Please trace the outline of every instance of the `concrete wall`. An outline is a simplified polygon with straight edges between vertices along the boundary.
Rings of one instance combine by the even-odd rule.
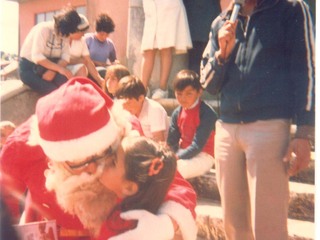
[[[23,122],[33,114],[35,110],[35,106],[38,99],[41,96],[35,92],[25,85],[19,80],[7,80],[5,81],[1,81],[1,121],[11,121],[17,126]]]

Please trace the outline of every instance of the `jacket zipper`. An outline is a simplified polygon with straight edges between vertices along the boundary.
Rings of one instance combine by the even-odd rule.
[[[244,52],[242,53],[244,57],[242,61],[243,67],[244,66],[246,65],[246,62],[243,62],[244,61],[246,60],[245,55],[246,55],[247,45],[247,36],[246,38],[249,22],[250,18],[248,15],[246,18],[246,22],[245,27],[242,21],[240,21],[241,25],[241,28],[243,32],[245,40],[245,43]],[[242,109],[241,106],[240,99],[238,100],[237,109],[239,113]],[[241,72],[240,81],[243,81],[244,77],[244,75],[246,74],[242,73]],[[245,71],[244,72],[247,70],[245,69],[244,69]],[[241,97],[240,95],[239,97]]]

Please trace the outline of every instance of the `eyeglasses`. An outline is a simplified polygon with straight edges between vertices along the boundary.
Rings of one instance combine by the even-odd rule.
[[[67,166],[72,170],[76,170],[78,171],[86,169],[91,163],[96,163],[94,164],[98,165],[103,162],[109,158],[114,155],[114,154],[111,147],[110,147],[105,151],[103,156],[95,157],[87,161],[77,164],[71,164],[68,162],[66,162]]]

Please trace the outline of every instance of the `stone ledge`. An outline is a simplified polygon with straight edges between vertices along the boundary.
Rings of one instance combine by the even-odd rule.
[[[314,199],[315,189],[314,185],[298,183],[291,182],[289,183],[290,191],[289,209],[288,216],[292,218],[301,220],[314,221]],[[196,191],[199,198],[203,198],[215,202],[220,201],[220,196],[219,191],[217,186],[216,175],[214,168],[208,173],[199,177],[191,179],[189,181]]]
[[[22,83],[21,81],[16,79],[17,80],[11,80],[1,81],[1,120],[3,121],[5,120],[13,122],[17,126],[23,122],[33,114],[35,110],[36,103],[40,96],[41,95],[32,90],[27,86]]]
[[[225,235],[223,227],[222,218],[222,210],[220,205],[216,202],[212,202],[205,200],[199,200],[196,208],[197,218],[196,220],[198,228],[198,236],[197,240],[226,240]],[[313,222],[288,219],[288,224],[289,240],[310,240],[314,239],[315,231],[315,226]]]
[[[308,168],[304,169],[294,176],[292,176],[290,177],[290,181],[303,183],[314,184],[315,184],[315,152],[311,152],[311,160],[309,164]]]
[[[15,80],[9,80],[1,81],[0,85],[1,87],[1,101],[3,102],[9,99],[14,96],[22,93],[31,89],[22,82],[22,81],[18,79],[13,79]]]

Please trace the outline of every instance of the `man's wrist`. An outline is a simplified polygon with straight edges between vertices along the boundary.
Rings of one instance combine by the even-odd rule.
[[[218,51],[216,52],[215,53],[215,58],[219,66],[220,65],[224,65],[226,61],[227,60],[223,58],[221,53],[222,52]]]
[[[297,126],[297,128],[296,132],[293,138],[304,139],[308,140],[311,146],[315,145],[314,144],[315,138],[315,127],[306,125],[301,125],[303,126]]]

